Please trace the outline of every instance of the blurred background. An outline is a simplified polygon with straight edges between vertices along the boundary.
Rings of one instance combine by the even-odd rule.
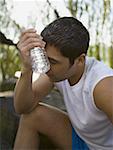
[[[0,0],[0,91],[13,90],[15,81],[14,76],[15,72],[20,69],[20,62],[16,45],[19,39],[20,31],[24,28],[34,27],[40,33],[46,25],[55,19],[60,17],[67,16],[73,16],[81,20],[88,30],[89,30],[91,39],[90,44],[88,55],[96,57],[99,60],[103,61],[108,65],[113,68],[113,27],[112,29],[113,23],[113,1],[111,0],[56,0]],[[11,86],[7,86],[8,83]]]
[[[17,116],[14,111],[12,99],[13,99],[13,91],[15,86],[16,80],[15,75],[16,71],[20,70],[20,60],[18,55],[17,44],[22,29],[32,27],[36,28],[38,33],[40,33],[46,25],[57,18],[65,16],[73,16],[80,20],[86,27],[89,30],[91,39],[88,54],[90,56],[96,57],[98,60],[103,61],[110,67],[113,68],[113,10],[113,1],[111,0],[53,0],[0,0],[0,115],[3,117],[0,117],[0,140],[2,144],[0,143],[1,149],[5,149],[3,145],[8,145],[7,149],[11,148],[15,135],[16,129],[14,129],[18,121]],[[12,111],[14,116],[10,115]],[[16,119],[12,118],[16,115]],[[61,107],[61,103],[58,105]],[[10,135],[12,131],[13,135]],[[3,137],[4,133],[6,136]],[[13,121],[9,121],[13,119]],[[11,131],[9,134],[9,130]],[[7,131],[7,137],[6,135]]]

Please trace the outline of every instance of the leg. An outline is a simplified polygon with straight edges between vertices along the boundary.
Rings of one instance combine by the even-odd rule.
[[[21,118],[19,127],[15,143],[14,149],[17,150],[34,150],[38,148],[39,142],[38,137],[38,133],[41,133],[48,136],[55,144],[59,148],[66,150],[71,150],[72,148],[72,129],[71,124],[67,115],[65,112],[61,111],[58,109],[51,106],[49,106],[45,104],[40,104],[37,108],[30,113],[28,114],[23,115]]]

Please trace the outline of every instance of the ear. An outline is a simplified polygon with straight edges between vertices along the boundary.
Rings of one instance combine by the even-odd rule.
[[[77,63],[79,64],[83,64],[85,62],[85,58],[86,54],[84,53],[82,53],[77,59]]]

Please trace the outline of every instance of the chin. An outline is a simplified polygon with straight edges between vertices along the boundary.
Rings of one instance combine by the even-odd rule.
[[[67,78],[58,78],[54,76],[50,75],[48,75],[51,81],[54,82],[59,82],[65,80]]]
[[[64,80],[66,79],[55,79],[54,82],[59,82]]]
[[[59,82],[60,80],[53,77],[49,77],[52,82]]]

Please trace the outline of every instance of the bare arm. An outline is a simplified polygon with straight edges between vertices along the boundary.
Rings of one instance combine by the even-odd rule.
[[[22,72],[21,76],[17,83],[15,88],[14,101],[14,105],[16,112],[21,114],[23,113],[27,113],[31,111],[39,102],[39,101],[43,99],[43,97],[47,95],[52,88],[53,86],[53,84],[46,75],[41,75],[39,79],[32,84],[32,71],[30,55],[30,49],[31,49],[37,46],[43,47],[45,46],[40,36],[36,34],[36,32],[35,31],[31,29],[30,31],[30,29],[21,34],[20,40],[18,46],[20,52],[20,56],[22,63],[22,68],[21,72]]]
[[[53,87],[53,82],[52,84],[50,80],[49,82],[49,78],[45,75],[41,75],[32,85],[32,74],[33,73],[25,71],[27,72],[22,73],[21,77],[20,78],[17,82],[15,89],[14,102],[14,104],[16,112],[21,114],[22,113],[27,113],[31,111],[38,105],[39,101],[40,101],[50,92]]]
[[[104,79],[98,83],[94,90],[94,98],[96,106],[102,111],[106,114],[112,123],[113,125],[113,77],[108,77]]]

